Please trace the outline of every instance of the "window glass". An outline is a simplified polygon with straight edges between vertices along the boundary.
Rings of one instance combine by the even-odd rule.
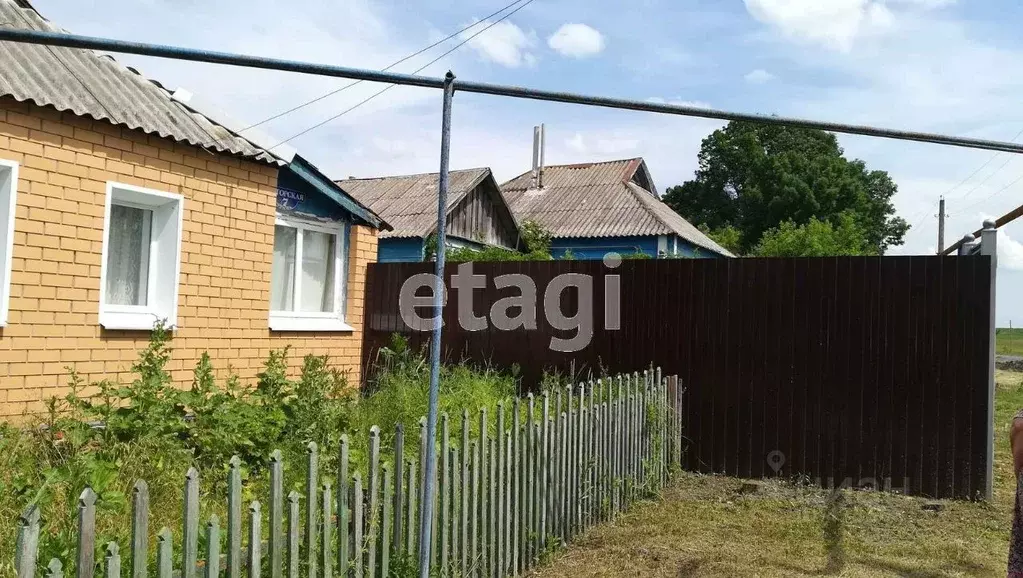
[[[113,204],[111,208],[107,247],[106,290],[106,304],[117,305],[146,306],[147,302],[152,212],[151,210]]]
[[[329,312],[334,311],[334,261],[336,235],[309,230],[302,230],[302,270],[301,293],[299,305],[300,311],[307,312]]]
[[[297,229],[280,225],[275,226],[274,247],[271,277],[271,310],[278,311],[292,311],[294,307],[294,293]]]

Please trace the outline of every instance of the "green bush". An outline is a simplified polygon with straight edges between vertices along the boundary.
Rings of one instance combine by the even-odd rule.
[[[430,377],[429,368],[423,352],[411,349],[404,338],[395,334],[389,347],[381,348],[381,363],[372,384],[372,391],[359,402],[357,411],[353,412],[353,454],[359,464],[365,449],[362,444],[370,427],[377,425],[381,427],[382,445],[385,450],[393,449],[395,425],[400,423],[404,425],[406,456],[413,457],[419,452],[419,419],[427,415]],[[487,368],[480,369],[464,364],[441,366],[439,389],[439,411],[448,415],[451,435],[456,438],[461,435],[462,411],[469,411],[471,432],[478,433],[478,417],[480,408],[487,408],[489,415],[493,416],[500,401],[513,397],[518,389],[515,377]]]
[[[288,348],[271,352],[254,385],[244,385],[235,374],[218,381],[212,359],[204,353],[195,367],[191,388],[176,389],[166,368],[172,354],[170,333],[158,326],[132,368],[135,377],[128,385],[105,380],[89,386],[69,367],[71,393],[50,401],[48,414],[25,428],[0,423],[0,520],[0,551],[14,552],[15,521],[30,504],[38,504],[42,515],[39,560],[41,569],[53,556],[64,561],[66,576],[73,572],[78,496],[87,485],[98,494],[97,546],[116,540],[124,550],[129,545],[131,522],[130,496],[135,480],[145,479],[149,485],[151,556],[156,532],[165,525],[179,535],[182,519],[182,490],[185,472],[191,465],[198,468],[201,480],[200,517],[216,514],[226,521],[226,477],[230,457],[237,454],[242,460],[243,502],[268,499],[267,458],[275,448],[283,451],[285,491],[305,489],[306,442],[315,441],[320,447],[320,472],[327,480],[334,475],[340,437],[346,433],[351,439],[353,466],[365,472],[369,427],[380,425],[384,459],[390,459],[396,422],[405,424],[407,457],[415,456],[419,446],[418,419],[427,412],[429,369],[422,352],[413,350],[399,337],[384,351],[369,394],[360,400],[342,372],[322,356],[305,356],[297,379],[289,379]],[[442,367],[439,408],[450,415],[451,437],[460,436],[462,410],[469,410],[474,435],[478,434],[478,408],[487,407],[492,417],[499,401],[514,396],[517,384],[515,376],[461,364]]]
[[[219,386],[210,357],[204,353],[195,368],[191,387],[183,390],[174,387],[166,367],[171,355],[169,332],[162,325],[153,330],[151,340],[132,367],[135,379],[125,386],[108,380],[95,383],[89,395],[81,378],[70,368],[70,394],[50,401],[47,417],[22,429],[7,425],[0,429],[0,518],[14,521],[31,503],[41,507],[43,524],[39,560],[43,564],[56,555],[69,564],[75,548],[76,507],[79,494],[88,485],[98,494],[97,544],[115,539],[126,548],[130,529],[130,493],[136,479],[145,479],[149,485],[152,519],[150,528],[154,534],[161,526],[180,527],[182,479],[189,466],[198,467],[203,483],[203,515],[225,512],[226,469],[231,455],[242,459],[247,501],[264,492],[267,482],[260,474],[272,449],[281,449],[285,456],[286,483],[296,489],[302,486],[306,442],[315,441],[324,446],[325,468],[332,467],[331,448],[348,428],[353,397],[344,373],[330,367],[326,356],[305,356],[298,380],[287,379],[287,350],[272,351],[254,388],[243,386],[236,375],[231,375]],[[14,551],[14,523],[0,524],[0,550]]]
[[[495,246],[485,246],[479,249],[456,247],[449,247],[445,254],[446,261],[454,263],[458,262],[519,261],[539,261],[552,259],[551,248],[552,236],[543,226],[533,220],[525,220],[520,227],[520,250],[513,250]],[[435,234],[431,234],[424,242],[424,249],[426,258],[431,259],[435,256],[437,242]]]

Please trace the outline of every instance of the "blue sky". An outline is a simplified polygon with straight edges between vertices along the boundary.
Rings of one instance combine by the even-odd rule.
[[[603,0],[536,0],[423,72],[437,76],[451,68],[460,78],[631,98],[693,103],[720,108],[1008,140],[1023,132],[1023,43],[1014,24],[1023,20],[1023,5],[1010,1],[922,0],[638,0],[626,3]],[[297,0],[286,4],[264,0],[109,0],[100,4],[70,0],[32,0],[45,17],[76,33],[380,69],[501,8],[511,0],[467,0],[419,5],[381,0]],[[452,168],[491,166],[501,181],[529,169],[533,124],[547,123],[549,164],[644,156],[661,191],[692,176],[701,139],[722,124],[714,121],[458,94],[453,115]],[[935,250],[937,196],[947,192],[949,240],[977,228],[985,216],[998,216],[1023,203],[1023,158],[933,145],[841,136],[847,155],[864,159],[870,168],[888,170],[899,186],[896,208],[914,227],[896,253],[921,254]],[[368,104],[290,143],[335,178],[436,171],[439,153],[440,93],[398,86]],[[117,57],[170,88],[188,88],[246,124],[260,121],[349,81],[121,55]],[[1006,226],[1000,239],[998,321],[1023,326],[1023,224]],[[365,83],[260,127],[281,140],[325,119],[380,89]],[[453,40],[396,68],[410,73],[455,44]]]

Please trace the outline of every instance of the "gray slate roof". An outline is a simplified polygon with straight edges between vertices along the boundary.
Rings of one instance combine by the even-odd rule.
[[[357,178],[335,181],[343,190],[368,207],[393,227],[392,231],[380,231],[379,238],[400,238],[425,237],[436,229],[439,182],[438,172],[410,175],[369,178]],[[449,171],[449,188],[447,207],[449,211],[480,183],[491,174],[489,167]]]
[[[642,157],[607,162],[545,166],[541,191],[533,190],[531,172],[527,172],[501,185],[501,190],[518,221],[533,220],[541,224],[555,237],[619,237],[626,236],[675,235],[697,246],[725,256],[733,255],[663,203],[655,194],[640,184],[654,188]]]
[[[236,155],[279,166],[285,164],[280,158],[172,98],[172,92],[112,58],[90,50],[56,47],[0,41],[0,97],[12,97],[19,101],[30,101],[39,106],[51,106],[58,110],[112,123],[218,152]],[[0,0],[0,25],[14,28],[58,32],[66,31],[44,19],[26,0]]]

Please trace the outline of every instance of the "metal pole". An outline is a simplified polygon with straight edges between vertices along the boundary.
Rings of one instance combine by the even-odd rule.
[[[942,195],[939,199],[938,226],[938,243],[937,254],[940,255],[943,253],[944,249],[945,221],[945,200]]]
[[[1023,153],[1023,144],[960,137],[945,135],[758,114],[732,112],[706,108],[606,97],[583,95],[567,92],[538,90],[522,87],[461,81],[458,91],[537,100],[724,120],[817,129],[840,133],[861,135],[1014,153]],[[78,35],[30,30],[0,28],[0,41],[7,41],[145,55],[158,57],[300,73],[433,88],[444,88],[445,80],[438,78],[376,71],[321,64],[137,42],[130,42]]]
[[[987,368],[987,382],[988,390],[987,409],[986,464],[985,489],[985,499],[989,502],[992,498],[994,457],[993,450],[994,428],[995,378],[995,336],[996,314],[997,242],[997,230],[995,220],[984,220],[981,236],[980,254],[990,256],[989,337]]]
[[[430,383],[427,422],[427,444],[425,482],[420,514],[419,578],[429,578],[432,544],[432,515],[436,483],[435,467],[436,463],[436,435],[439,391],[439,377],[442,329],[442,313],[445,287],[444,276],[446,237],[446,223],[452,100],[454,92],[454,74],[449,70],[444,80],[437,221],[434,302],[434,314],[430,356]]]

